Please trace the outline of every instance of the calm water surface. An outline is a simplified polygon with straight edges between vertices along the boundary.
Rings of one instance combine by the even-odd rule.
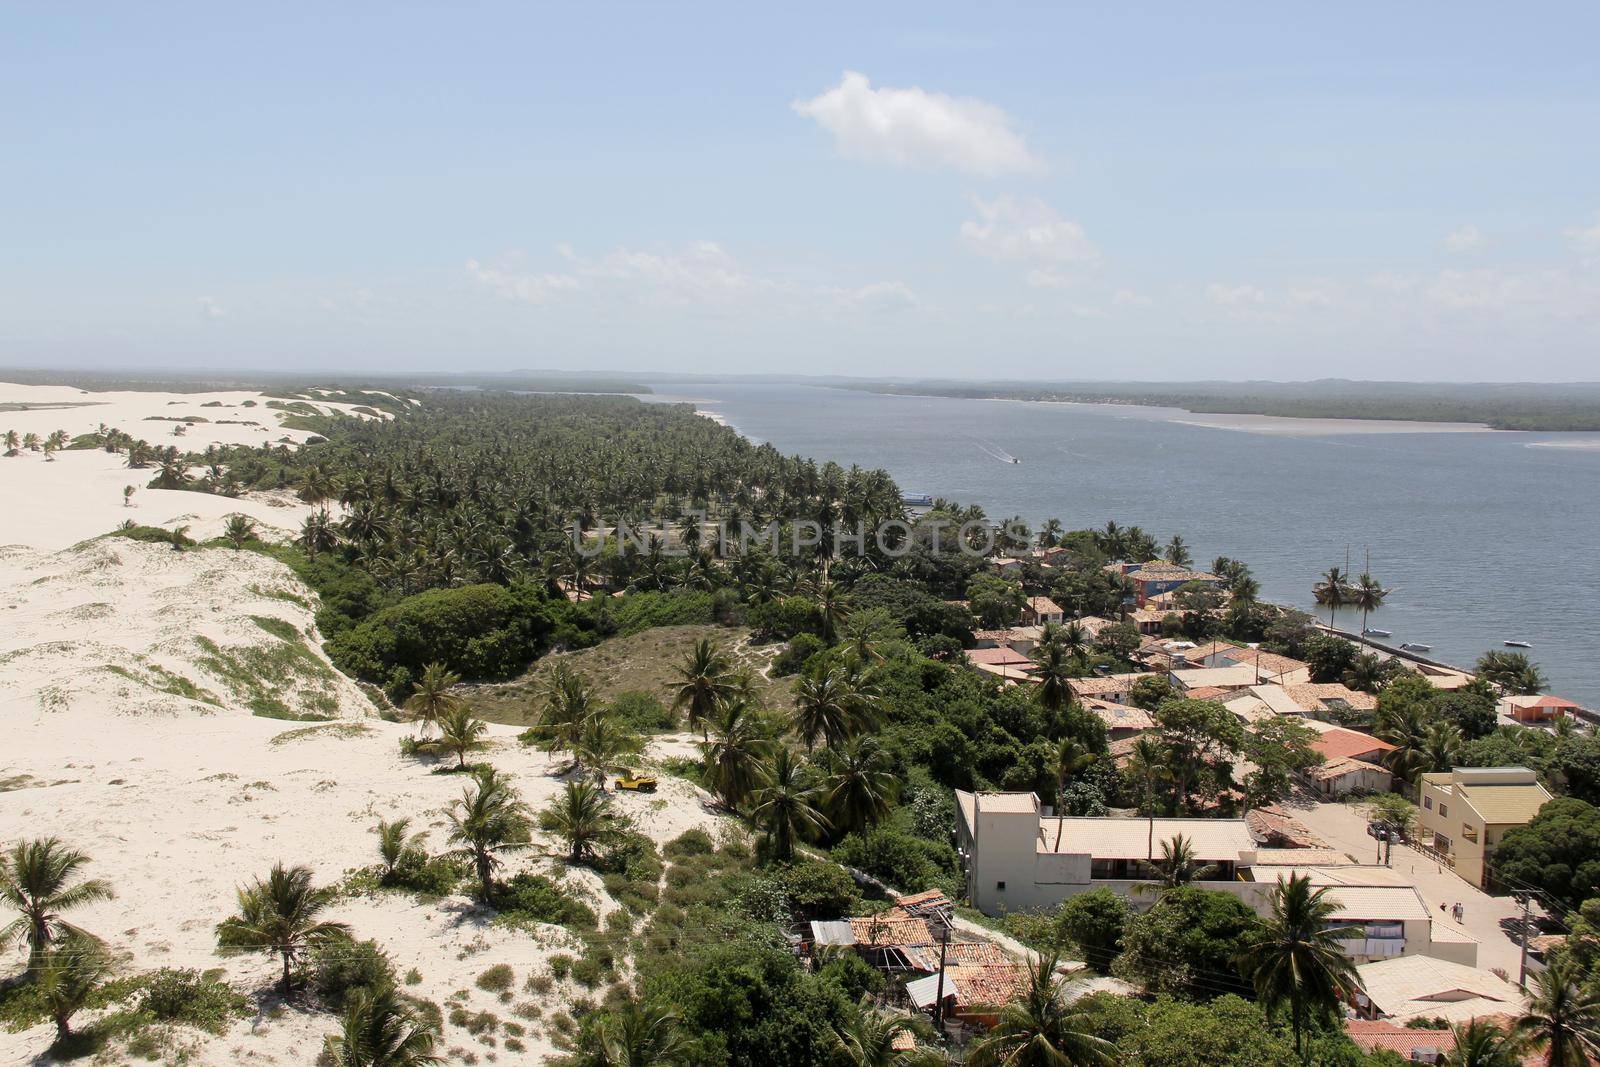
[[[750,438],[822,460],[888,469],[903,490],[980,504],[993,519],[1021,514],[1033,525],[1055,516],[1068,528],[1102,526],[1107,519],[1144,528],[1162,540],[1181,532],[1200,565],[1223,553],[1249,562],[1267,599],[1313,608],[1310,590],[1319,573],[1350,558],[1356,574],[1370,546],[1373,573],[1396,592],[1371,622],[1402,640],[1431,644],[1434,658],[1465,665],[1509,638],[1529,641],[1555,692],[1600,707],[1600,663],[1596,656],[1596,606],[1600,601],[1600,449],[1534,447],[1540,442],[1594,440],[1576,435],[1516,433],[1271,435],[1182,424],[1174,412],[1151,409],[886,396],[800,385],[695,385],[692,398]],[[1359,626],[1359,614],[1340,612],[1340,625]]]

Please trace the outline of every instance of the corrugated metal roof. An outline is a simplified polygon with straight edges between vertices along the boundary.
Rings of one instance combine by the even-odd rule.
[[[812,921],[810,925],[813,941],[817,944],[824,945],[853,946],[856,942],[851,922],[842,921]]]

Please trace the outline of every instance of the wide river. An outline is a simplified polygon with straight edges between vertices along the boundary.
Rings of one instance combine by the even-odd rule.
[[[1250,418],[1194,416],[1168,409],[905,397],[794,385],[659,385],[656,392],[686,397],[749,437],[791,453],[888,470],[905,492],[980,504],[993,519],[1022,515],[1034,527],[1054,516],[1069,528],[1137,524],[1162,540],[1181,532],[1202,567],[1220,553],[1250,564],[1266,599],[1313,609],[1311,589],[1320,573],[1349,559],[1356,574],[1370,548],[1372,571],[1394,594],[1369,625],[1393,631],[1393,640],[1430,644],[1433,657],[1466,666],[1507,639],[1528,640],[1555,693],[1600,708],[1600,668],[1595,631],[1600,620],[1600,436],[1509,432],[1372,432],[1371,424],[1286,423],[1269,432],[1194,425],[1195,420],[1250,423]],[[1359,629],[1359,613],[1340,611],[1339,625]]]

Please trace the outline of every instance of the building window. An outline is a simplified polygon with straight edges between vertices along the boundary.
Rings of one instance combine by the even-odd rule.
[[[1424,796],[1423,801],[1423,805],[1425,809],[1432,810],[1434,806],[1432,798]]]
[[[1442,818],[1448,817],[1448,806],[1442,802],[1439,806],[1439,813]]]
[[[1002,892],[1006,891],[1006,882],[1002,880],[996,883],[996,887],[997,891]]]

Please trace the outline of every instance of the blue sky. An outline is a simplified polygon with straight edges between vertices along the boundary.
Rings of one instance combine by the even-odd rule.
[[[8,5],[0,45],[0,364],[262,368],[730,370],[979,377],[1593,379],[1600,321],[1600,9],[1591,4],[1151,5],[759,5],[436,5]]]

